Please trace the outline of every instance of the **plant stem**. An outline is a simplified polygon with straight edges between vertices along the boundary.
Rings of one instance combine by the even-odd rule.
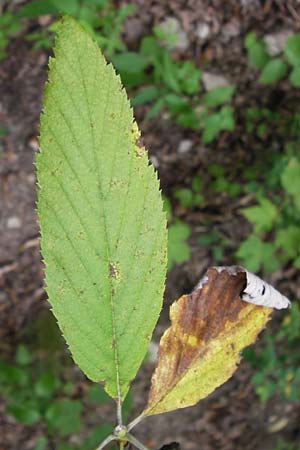
[[[100,445],[96,450],[101,450],[107,445],[111,442],[117,438],[112,434],[108,436]]]
[[[150,450],[145,446],[132,435],[128,433],[127,437],[127,441],[134,445],[134,446],[140,450]]]
[[[127,430],[129,431],[131,430],[146,417],[145,416],[143,413],[141,414],[137,417],[127,426]]]
[[[120,393],[118,393],[117,406],[117,422],[119,426],[121,426],[123,425],[122,416],[122,404],[121,397]]]
[[[119,450],[124,450],[124,447],[125,445],[123,441],[119,441]]]

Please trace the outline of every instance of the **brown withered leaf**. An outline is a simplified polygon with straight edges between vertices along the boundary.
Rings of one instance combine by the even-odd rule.
[[[171,325],[164,334],[160,342],[158,360],[153,377],[147,406],[143,414],[147,416],[193,405],[208,395],[216,388],[225,382],[233,374],[240,359],[240,353],[243,348],[254,342],[259,332],[263,329],[270,318],[271,308],[257,306],[242,301],[240,295],[246,285],[246,273],[244,269],[238,267],[222,268],[211,267],[207,272],[202,282],[191,294],[183,296],[171,306],[170,311]]]

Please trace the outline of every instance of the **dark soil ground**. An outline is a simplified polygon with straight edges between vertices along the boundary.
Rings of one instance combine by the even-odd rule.
[[[145,120],[145,108],[141,107],[135,113],[151,158],[157,168],[164,193],[168,196],[177,188],[186,186],[193,175],[206,176],[206,168],[209,162],[217,162],[228,168],[228,176],[243,183],[242,170],[258,156],[261,149],[252,136],[244,138],[239,131],[245,105],[267,105],[281,111],[299,108],[300,93],[289,96],[289,87],[282,83],[276,92],[257,86],[253,81],[256,76],[247,63],[243,47],[243,37],[247,31],[255,31],[261,36],[283,30],[300,31],[300,1],[216,0],[159,1],[151,0],[135,0],[138,12],[125,23],[124,38],[130,47],[134,49],[142,35],[147,34],[152,27],[169,16],[178,17],[189,40],[188,48],[177,57],[190,57],[198,66],[205,59],[210,61],[209,70],[222,75],[239,86],[235,102],[239,112],[237,132],[229,137],[225,132],[217,142],[208,147],[202,145],[198,133],[182,129],[162,116],[150,122]],[[46,77],[47,55],[41,51],[32,51],[22,34],[10,43],[7,59],[0,63],[0,121],[9,132],[0,142],[0,228],[0,352],[6,355],[13,355],[15,346],[24,339],[28,327],[48,305],[43,288],[43,269],[39,253],[35,206],[35,195],[34,155],[38,148],[37,138],[43,88]],[[274,450],[278,437],[300,445],[300,403],[282,403],[278,398],[263,408],[250,385],[251,369],[243,362],[232,379],[195,407],[147,419],[136,430],[137,435],[149,448],[158,449],[166,442],[179,441],[183,450]],[[197,245],[196,236],[207,231],[201,224],[204,218],[210,218],[218,230],[226,235],[234,250],[249,231],[247,223],[237,214],[237,209],[252,200],[245,198],[232,199],[208,190],[205,194],[205,205],[191,212],[177,208],[174,212],[192,226],[194,232],[190,240],[193,255],[187,264],[173,269],[168,275],[164,312],[154,336],[156,343],[168,323],[167,306],[175,299],[192,288],[208,266],[214,264],[209,248]],[[0,419],[0,450],[31,449],[39,430],[25,428],[3,414]],[[154,363],[147,362],[143,365],[133,385],[134,417],[142,410],[146,397]],[[274,277],[290,295],[299,296],[299,276],[293,268],[283,272],[276,273]],[[195,31],[200,22],[210,26],[210,34],[202,41],[196,38]],[[188,154],[178,152],[179,144],[183,139],[189,139],[194,143]],[[268,136],[264,145],[273,146],[277,136]],[[233,264],[229,251],[224,256],[223,263]],[[4,410],[0,400],[0,414]]]

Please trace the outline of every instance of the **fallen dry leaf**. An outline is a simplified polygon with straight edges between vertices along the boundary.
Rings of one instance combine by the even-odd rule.
[[[270,318],[271,308],[256,306],[242,301],[240,296],[247,283],[245,270],[239,267],[221,268],[211,267],[207,272],[203,280],[192,293],[183,296],[171,306],[170,313],[171,325],[164,334],[160,342],[157,366],[153,376],[149,397],[148,404],[143,414],[147,416],[165,412],[193,405],[206,396],[223,383],[233,374],[240,359],[240,353],[243,348],[254,342],[259,332],[263,329]]]

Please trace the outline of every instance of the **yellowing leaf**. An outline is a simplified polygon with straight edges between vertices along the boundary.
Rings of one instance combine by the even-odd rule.
[[[216,388],[225,382],[233,374],[240,359],[240,351],[245,347],[254,342],[259,332],[263,329],[270,317],[271,308],[259,307],[241,301],[240,295],[246,285],[246,275],[244,269],[209,268],[203,282],[190,295],[185,295],[172,305],[170,310],[171,326],[167,329],[160,342],[158,362],[152,381],[148,404],[143,414],[147,416],[165,412],[193,405],[208,395]]]

